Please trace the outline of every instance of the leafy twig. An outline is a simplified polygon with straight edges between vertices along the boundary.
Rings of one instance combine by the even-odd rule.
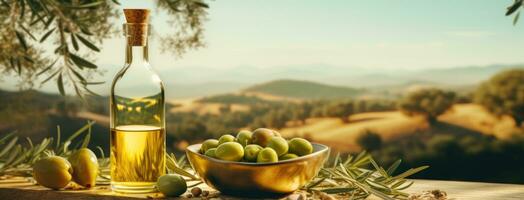
[[[361,152],[357,157],[350,156],[343,162],[339,154],[335,158],[333,164],[328,167],[322,168],[318,176],[310,184],[306,185],[304,189],[311,192],[313,191],[350,196],[353,199],[364,199],[372,194],[382,199],[390,200],[395,199],[404,199],[408,197],[407,193],[401,192],[413,184],[413,181],[407,181],[405,178],[428,168],[428,166],[424,166],[408,170],[397,175],[393,175],[401,162],[400,159],[387,168],[387,170],[377,164],[375,160],[370,155],[365,152]]]
[[[17,143],[20,139],[12,133],[6,135],[0,139],[0,164],[0,175],[32,176],[32,164],[39,159],[51,155],[57,155],[66,157],[72,153],[77,148],[71,149],[69,148],[72,141],[84,133],[84,137],[80,141],[78,148],[85,147],[87,146],[91,134],[90,130],[94,122],[89,121],[86,125],[78,130],[65,140],[60,142],[61,134],[60,127],[57,127],[57,133],[56,142],[53,137],[45,138],[39,143],[35,145],[33,141],[29,138],[26,138],[27,146],[23,146],[21,143]],[[102,165],[101,168],[108,167],[109,165]]]

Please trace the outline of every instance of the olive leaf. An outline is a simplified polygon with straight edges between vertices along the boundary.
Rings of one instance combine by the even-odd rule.
[[[79,49],[79,46],[75,37],[75,34],[71,33],[70,35],[73,46],[76,51],[80,50]]]
[[[18,39],[21,46],[26,50],[28,50],[28,47],[24,36],[21,32],[17,31],[15,31],[15,33]]]
[[[64,86],[62,76],[62,74],[60,73],[57,80],[57,84],[59,91],[62,96],[65,96]]]
[[[38,76],[46,72],[51,69],[58,60],[58,58],[56,59],[49,65],[41,71],[40,72],[35,75]]]
[[[507,13],[506,11],[505,15],[508,16],[512,14],[522,6],[522,0],[515,0],[513,4],[507,8]]]
[[[520,15],[520,10],[515,16],[513,21],[513,25],[516,25],[519,19]]]
[[[97,67],[96,65],[78,56],[74,54],[71,53],[69,54],[71,59],[76,65],[80,67],[84,67],[94,69],[98,68]]]
[[[80,35],[77,35],[78,39],[86,46],[91,49],[97,52],[98,52],[101,50],[89,41]]]

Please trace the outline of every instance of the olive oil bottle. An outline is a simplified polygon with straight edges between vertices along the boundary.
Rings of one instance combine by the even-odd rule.
[[[117,73],[112,83],[110,101],[110,127],[111,153],[110,157],[111,165],[111,186],[114,191],[129,193],[142,193],[154,191],[157,179],[165,173],[165,153],[166,149],[165,122],[164,118],[165,112],[164,86],[158,75],[151,68],[148,58],[148,35],[150,28],[148,21],[149,10],[143,9],[123,9],[127,22],[123,27],[126,38],[126,56],[124,68]]]

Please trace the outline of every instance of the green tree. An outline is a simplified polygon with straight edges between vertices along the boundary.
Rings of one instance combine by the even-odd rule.
[[[401,111],[409,115],[421,115],[425,116],[428,121],[432,124],[436,122],[438,116],[442,114],[448,110],[454,104],[455,98],[455,93],[432,88],[434,89],[423,89],[415,91],[410,93],[400,101],[399,106]]]
[[[274,109],[269,112],[264,116],[264,120],[266,125],[271,128],[275,128],[279,129],[285,127],[287,122],[290,118],[289,113],[282,109]]]
[[[334,102],[326,106],[324,110],[324,116],[333,117],[337,117],[339,118],[345,123],[349,122],[349,116],[354,113],[355,109],[354,102],[351,100],[343,100],[345,101],[340,101]]]
[[[303,124],[305,124],[307,118],[308,119],[311,115],[311,113],[313,109],[312,103],[305,102],[298,105],[292,107],[290,112],[292,112],[292,119],[300,121]]]
[[[5,50],[0,52],[0,76],[19,76],[21,88],[33,88],[36,80],[43,79],[42,84],[54,79],[61,94],[65,95],[64,85],[71,87],[79,97],[92,92],[88,89],[89,85],[102,83],[93,81],[92,75],[97,71],[97,65],[92,61],[99,49],[98,45],[105,39],[115,36],[121,26],[112,23],[120,16],[121,8],[117,0],[22,0],[1,0],[0,5],[0,49]],[[163,10],[170,14],[170,23],[174,29],[170,34],[158,36],[164,50],[171,50],[179,55],[190,49],[202,46],[203,22],[206,18],[208,5],[200,0],[156,0],[159,10]]]
[[[519,69],[510,70],[501,72],[495,75],[490,79],[479,86],[475,93],[475,101],[483,106],[496,115],[508,115],[513,118],[517,126],[524,126],[524,70]]]
[[[379,134],[376,133],[369,130],[367,130],[365,131],[357,137],[356,141],[358,145],[362,147],[363,149],[371,151],[378,150],[381,148],[382,144],[382,139]]]
[[[220,105],[219,109],[219,113],[221,114],[225,114],[231,112],[232,108],[231,104],[222,104],[224,105]]]

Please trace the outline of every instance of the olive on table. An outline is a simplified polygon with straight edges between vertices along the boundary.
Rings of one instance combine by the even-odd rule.
[[[202,143],[200,151],[201,153],[205,153],[208,149],[215,148],[218,146],[219,142],[218,140],[214,139],[210,139],[206,140]]]
[[[296,158],[300,157],[295,154],[289,153],[288,153],[286,154],[285,154],[279,157],[279,160],[287,160],[295,158]]]
[[[72,176],[73,181],[82,186],[89,188],[95,186],[98,173],[98,161],[96,156],[90,149],[86,148],[82,148],[73,153],[68,159],[72,166],[73,172]]]
[[[308,154],[312,153],[313,149],[313,148],[312,144],[308,141],[304,139],[300,138],[294,138],[289,141],[289,152],[297,155],[300,156],[308,155]]]
[[[44,158],[39,160],[34,164],[33,169],[33,177],[36,181],[39,184],[46,187],[57,190],[66,187],[69,183],[71,181],[72,177],[73,170],[70,163],[64,158],[57,156],[52,156]]]
[[[191,189],[191,193],[193,197],[197,197],[201,196],[201,195],[203,191],[200,187],[195,187]]]
[[[240,161],[244,156],[244,148],[239,143],[233,142],[227,142],[218,146],[215,152],[215,154],[218,159],[230,161]]]
[[[276,152],[272,148],[266,147],[259,152],[257,156],[257,163],[278,162],[278,157]]]
[[[187,184],[185,180],[181,176],[173,174],[165,174],[158,178],[157,185],[157,189],[166,196],[170,197],[174,197],[179,196],[185,193],[187,189]]]
[[[218,148],[210,148],[212,149],[208,149],[205,153],[205,155],[209,157],[216,158],[216,149]]]
[[[276,132],[270,129],[264,128],[258,128],[253,132],[252,139],[252,143],[255,144],[262,146],[262,147],[266,147],[270,139],[274,136],[279,136],[278,132]]]
[[[248,144],[244,149],[244,160],[251,162],[255,162],[257,161],[257,157],[259,153],[263,148],[261,146],[254,144]]]
[[[285,139],[281,137],[273,136],[269,141],[267,145],[267,147],[272,148],[276,152],[278,156],[281,156],[287,153],[289,148],[288,143]]]
[[[237,134],[236,139],[236,141],[241,144],[241,145],[245,147],[246,145],[251,144],[252,140],[252,135],[254,134],[250,131],[246,130],[242,130]]]
[[[235,137],[231,135],[227,134],[226,135],[222,135],[219,139],[218,141],[219,141],[218,145],[220,145],[227,142],[233,142],[235,141]]]

